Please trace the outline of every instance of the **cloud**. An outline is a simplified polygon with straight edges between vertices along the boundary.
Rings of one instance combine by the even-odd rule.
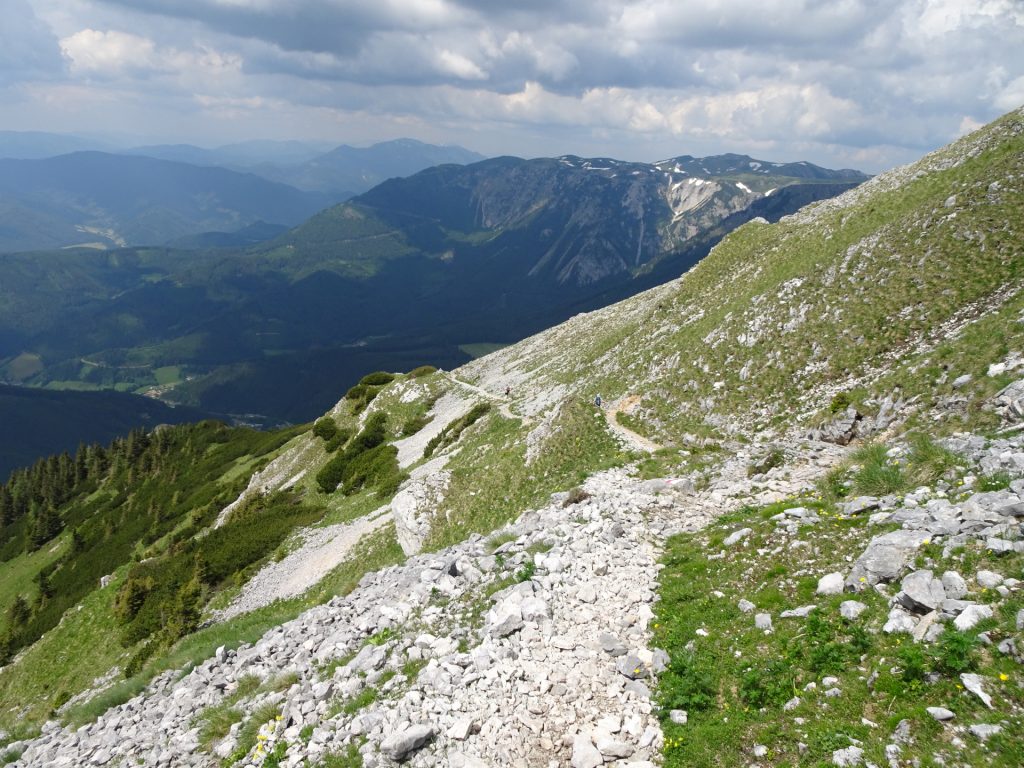
[[[144,103],[152,114],[179,114],[190,131],[263,131],[265,135],[334,137],[347,141],[393,137],[406,130],[426,139],[459,142],[470,136],[483,151],[526,153],[580,151],[647,159],[687,152],[763,149],[778,159],[878,163],[909,160],[1024,101],[1024,5],[1017,0],[594,0],[290,0],[32,0],[44,25],[23,0],[15,2],[14,34],[3,28],[0,39],[35,41],[10,62],[18,67],[11,79],[27,88],[45,76],[68,78],[67,87],[91,87],[140,106],[134,118],[148,124]]]
[[[70,61],[73,72],[99,73],[119,73],[128,70],[142,70],[160,67],[154,43],[150,40],[132,34],[116,31],[101,31],[90,29],[84,29],[61,40],[59,45]]]
[[[39,19],[27,0],[7,0],[4,7],[3,22],[0,26],[0,85],[16,83],[30,77],[51,77],[63,72],[64,63],[56,37],[46,24]]]

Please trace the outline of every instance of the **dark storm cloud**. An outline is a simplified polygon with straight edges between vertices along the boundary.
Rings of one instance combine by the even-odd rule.
[[[217,2],[213,0],[102,0],[107,4],[121,6],[128,10],[145,12],[197,22],[221,33],[266,41],[288,51],[308,51],[350,56],[358,53],[370,35],[380,31],[405,29],[425,32],[452,21],[450,13],[443,12],[443,2],[408,2],[361,0],[259,0],[231,2]]]

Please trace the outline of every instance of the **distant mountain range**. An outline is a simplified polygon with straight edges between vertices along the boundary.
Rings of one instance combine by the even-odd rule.
[[[253,175],[212,167],[202,167],[140,156],[136,157],[89,151],[36,160],[0,160],[0,252],[88,245],[112,247],[136,244],[161,244],[173,239],[213,230],[234,231],[260,220],[283,225],[295,225],[333,201],[329,195],[306,192]]]
[[[410,139],[398,139],[363,148],[341,145],[325,151],[321,146],[300,142],[280,142],[252,141],[209,149],[188,145],[160,145],[131,148],[128,153],[199,165],[216,166],[251,173],[307,191],[328,193],[339,200],[364,192],[390,178],[408,176],[427,168],[443,164],[466,164],[481,161],[485,157],[457,146],[437,146]]]
[[[0,378],[28,385],[108,387],[145,391],[221,413],[258,413],[272,420],[303,421],[322,411],[342,389],[373,368],[408,369],[425,362],[448,367],[465,361],[478,344],[507,344],[585,310],[594,309],[680,275],[703,257],[724,234],[757,215],[774,220],[811,201],[834,195],[866,178],[854,171],[832,171],[804,163],[778,165],[733,155],[699,159],[685,156],[654,164],[571,157],[525,160],[505,156],[464,166],[441,164],[404,179],[393,179],[354,199],[321,212],[274,239],[249,245],[275,229],[261,224],[234,234],[204,235],[178,242],[193,249],[125,248],[103,253],[82,250],[5,256],[0,263]],[[166,163],[144,158],[119,158],[132,162]]]
[[[279,234],[280,230],[252,230],[260,222],[281,228],[293,226],[319,210],[367,190],[387,178],[409,175],[436,164],[475,162],[483,157],[458,147],[440,147],[406,139],[382,143],[366,149],[341,146],[324,153],[322,146],[298,142],[252,141],[208,150],[190,145],[163,145],[132,148],[117,154],[94,149],[95,141],[57,134],[0,132],[0,252],[57,248],[81,245],[103,248],[131,245],[158,245],[172,243],[179,247],[242,246]]]

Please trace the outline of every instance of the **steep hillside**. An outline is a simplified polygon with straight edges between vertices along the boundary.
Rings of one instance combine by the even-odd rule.
[[[700,265],[676,281],[568,322],[452,371],[369,374],[306,433],[223,476],[244,490],[228,504],[223,493],[183,530],[159,540],[0,672],[0,720],[14,765],[137,763],[351,766],[664,765],[1020,765],[1024,735],[1022,584],[1024,485],[1024,298],[1020,295],[1024,214],[1024,109],[936,153],[774,224],[750,222],[726,237]],[[229,530],[259,538],[271,518],[310,526],[233,564],[220,557]],[[21,550],[1,567],[14,601],[63,550]],[[91,626],[117,633],[124,648],[89,642],[73,679],[60,678],[72,638]],[[31,519],[42,537],[57,523],[44,504]],[[157,615],[172,616],[171,631],[157,631]]]
[[[179,237],[214,230],[233,231],[260,220],[287,225],[296,224],[337,199],[323,194],[305,192],[249,174],[144,157],[130,157],[99,152],[77,152],[59,157],[31,160],[0,159],[0,253],[82,245],[107,248],[135,244],[157,245]]]

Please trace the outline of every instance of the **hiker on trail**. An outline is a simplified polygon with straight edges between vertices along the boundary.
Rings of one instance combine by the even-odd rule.
[[[510,396],[511,392],[511,388],[510,386],[506,386],[504,394],[506,398]]]
[[[594,400],[594,403],[596,407],[600,408],[602,405],[602,398],[600,394],[597,394]]]

